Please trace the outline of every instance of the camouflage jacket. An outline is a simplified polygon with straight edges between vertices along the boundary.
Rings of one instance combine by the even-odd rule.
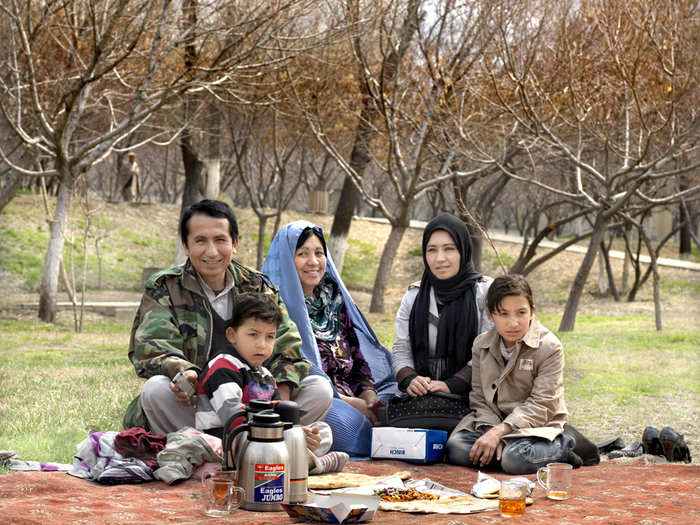
[[[212,337],[211,328],[213,324],[210,304],[203,292],[194,269],[188,260],[185,264],[161,271],[153,275],[146,284],[144,294],[132,327],[129,349],[129,355],[138,376],[146,378],[156,375],[165,375],[172,378],[180,371],[193,369],[199,372],[208,363]],[[272,356],[263,365],[271,371],[278,383],[288,382],[293,392],[309,371],[310,362],[302,357],[300,352],[301,340],[296,326],[289,318],[286,308],[278,294],[277,288],[262,274],[233,261],[229,266],[235,285],[231,293],[260,292],[272,294],[282,309],[284,319],[278,328],[276,341]]]

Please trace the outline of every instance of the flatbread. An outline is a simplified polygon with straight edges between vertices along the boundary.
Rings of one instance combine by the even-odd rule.
[[[396,511],[420,513],[453,514],[469,514],[498,509],[498,500],[477,498],[470,495],[463,496],[454,496],[442,497],[437,500],[418,500],[402,502],[394,502],[380,501],[378,509],[384,511]],[[533,503],[532,498],[526,498],[526,504],[529,505]]]
[[[309,476],[308,481],[308,489],[330,489],[350,487],[356,487],[376,484],[380,481],[388,477],[398,477],[403,480],[411,478],[411,473],[407,471],[400,471],[392,474],[379,476],[374,476],[356,473],[347,473],[343,472],[316,476]]]
[[[443,497],[437,500],[420,500],[401,502],[392,502],[380,501],[378,509],[384,511],[397,511],[423,513],[452,514],[468,514],[491,510],[498,509],[498,500],[492,500],[480,499],[468,495],[460,496]]]

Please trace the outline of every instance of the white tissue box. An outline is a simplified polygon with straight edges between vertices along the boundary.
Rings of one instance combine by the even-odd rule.
[[[384,427],[374,427],[372,432],[371,455],[372,459],[394,459],[429,463],[442,461],[448,435],[446,431],[439,430]]]

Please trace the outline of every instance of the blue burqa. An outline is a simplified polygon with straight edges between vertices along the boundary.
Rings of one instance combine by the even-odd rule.
[[[296,221],[282,227],[274,237],[265,260],[262,270],[279,288],[279,292],[287,308],[290,317],[298,327],[302,340],[301,354],[312,363],[311,373],[327,377],[322,368],[322,362],[306,308],[302,287],[294,263],[294,254],[299,236],[305,228],[311,227],[323,237],[323,232],[321,228],[307,221]],[[392,371],[390,353],[381,345],[372,329],[350,296],[336,269],[329,252],[325,271],[338,283],[348,315],[352,321],[360,346],[360,351],[370,367],[378,396],[386,404],[390,398],[399,393]],[[366,456],[370,455],[371,422],[357,410],[340,399],[336,391],[332,405],[325,419],[333,431],[333,449],[345,451],[354,456]]]

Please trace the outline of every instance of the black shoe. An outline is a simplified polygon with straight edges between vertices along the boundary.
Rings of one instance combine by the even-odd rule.
[[[607,439],[601,442],[596,445],[598,449],[601,454],[608,453],[615,450],[619,450],[624,448],[625,446],[623,439],[618,436],[616,437]]]
[[[676,462],[683,461],[686,463],[691,463],[691,457],[690,452],[684,440],[684,436],[676,432],[670,427],[664,427],[661,431],[659,437],[664,455],[669,462]]]
[[[642,444],[640,441],[636,441],[624,448],[619,450],[614,450],[609,453],[608,456],[609,459],[614,459],[622,457],[636,457],[640,456],[644,453]]]
[[[664,450],[661,443],[659,430],[654,427],[649,426],[644,429],[642,437],[642,442],[645,453],[660,456],[664,456]]]
[[[562,461],[565,463],[571,464],[574,469],[581,467],[584,463],[582,458],[572,450],[568,454],[568,456]]]

